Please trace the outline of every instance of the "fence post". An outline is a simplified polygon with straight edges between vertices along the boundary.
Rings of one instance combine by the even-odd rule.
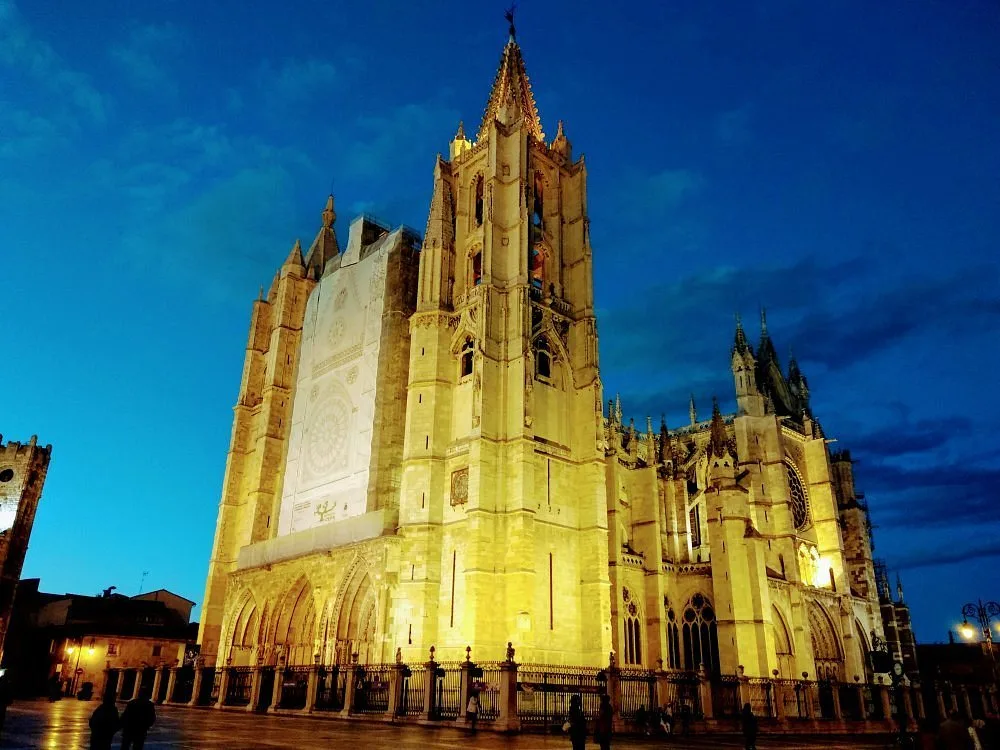
[[[254,712],[258,706],[261,687],[262,659],[263,653],[258,654],[258,662],[252,671],[251,678],[250,698],[246,709],[247,712]]]
[[[191,699],[187,702],[189,706],[197,706],[200,695],[203,676],[204,661],[201,656],[195,659]]]
[[[508,642],[506,659],[501,665],[498,726],[499,731],[515,731],[520,728],[517,710],[517,664],[514,660],[514,651],[512,643]]]
[[[425,674],[424,696],[423,707],[421,714],[421,719],[429,721],[434,719],[435,711],[434,702],[435,696],[436,676],[437,664],[434,659],[435,647],[431,645],[429,661],[424,664]]]
[[[703,664],[700,664],[698,670],[697,675],[699,696],[703,717],[707,719],[714,718],[714,713],[712,697],[711,685],[708,674]]]
[[[218,698],[214,707],[218,709],[222,708],[225,703],[228,690],[228,684],[230,676],[229,671],[231,663],[231,658],[226,660],[226,665],[222,668]]]
[[[606,671],[607,678],[606,685],[606,691],[611,703],[613,714],[613,727],[617,732],[625,728],[620,716],[621,698],[621,693],[620,672],[617,666],[615,655],[612,650],[609,657],[609,665]]]
[[[356,686],[359,676],[357,665],[353,664],[347,668],[347,676],[345,682],[344,705],[340,713],[342,717],[346,718],[350,716],[351,711],[354,704]]]
[[[388,717],[392,720],[403,714],[404,689],[407,667],[402,661],[401,649],[397,648],[395,659],[391,674],[391,679],[389,687],[388,708]]]
[[[802,701],[804,709],[805,718],[811,719],[815,718],[814,710],[812,704],[812,697],[810,688],[810,684],[807,678],[807,673],[803,671],[803,679],[801,683],[800,693],[802,697]]]
[[[307,684],[305,702],[303,709],[303,713],[314,713],[317,697],[319,681],[320,658],[319,654],[314,654],[313,663],[309,670],[307,677]]]
[[[834,715],[834,718],[839,721],[843,719],[843,713],[840,698],[840,683],[835,683],[831,680],[829,684],[832,696],[832,703]]]
[[[179,668],[176,662],[173,666],[169,668],[166,696],[164,702],[167,703],[172,703],[174,699],[174,693],[175,691]]]
[[[460,682],[458,716],[454,722],[459,725],[464,725],[468,723],[468,719],[466,709],[472,694],[472,671],[475,666],[471,661],[471,647],[467,645],[466,652],[466,660],[461,664],[460,671]]]
[[[268,709],[269,714],[279,709],[281,704],[284,678],[284,672],[285,658],[283,654],[278,657],[275,667],[275,675],[273,687],[271,704]]]

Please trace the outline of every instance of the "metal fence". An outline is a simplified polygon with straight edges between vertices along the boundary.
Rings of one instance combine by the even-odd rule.
[[[607,683],[606,674],[603,670],[543,665],[525,665],[519,668],[517,688],[517,712],[523,726],[527,728],[544,728],[561,726],[567,715],[572,695],[580,696],[584,714],[588,721],[593,721],[597,716],[601,695],[606,693]]]
[[[426,686],[426,669],[421,665],[409,667],[408,674],[404,675],[402,692],[399,709],[400,715],[407,716],[419,715],[423,711],[425,684]]]
[[[350,676],[349,669],[343,669],[335,665],[331,668],[320,668],[318,675],[317,695],[315,709],[321,711],[341,711],[344,706],[347,680]]]
[[[712,695],[712,706],[715,718],[738,716],[741,707],[739,700],[739,679],[727,676],[716,679],[711,685]]]
[[[837,686],[842,715],[845,720],[861,721],[862,717],[860,697],[858,688],[854,685],[841,684]]]
[[[435,676],[435,714],[438,719],[456,719],[465,708],[462,704],[461,687],[461,667],[459,663],[439,664]]]
[[[619,674],[619,687],[620,693],[619,714],[622,719],[628,721],[635,721],[637,715],[648,714],[658,707],[656,699],[656,678],[653,673],[643,670],[623,670]]]
[[[803,718],[807,717],[806,705],[801,683],[793,680],[774,680],[774,689],[775,702],[781,704],[782,713],[787,719]]]
[[[228,679],[225,700],[225,705],[236,706],[244,706],[249,705],[252,684],[253,672],[252,667],[232,667],[228,669]]]
[[[753,712],[758,718],[769,718],[775,716],[773,685],[771,680],[760,678],[751,678],[745,681],[745,693],[741,698],[743,702],[749,702]]]
[[[391,681],[394,677],[394,666],[383,664],[381,665],[366,665],[362,667],[358,667],[354,675],[355,683],[354,704],[351,708],[353,713],[364,714],[384,714],[388,712],[389,706],[389,695]]]
[[[489,662],[476,665],[482,672],[473,679],[473,688],[477,694],[479,702],[479,719],[485,721],[495,721],[499,716],[500,708],[502,677],[501,662]]]
[[[700,682],[696,674],[691,672],[684,673],[672,673],[664,680],[660,681],[658,688],[662,691],[659,695],[660,708],[668,710],[673,717],[679,717],[686,712],[691,716],[701,717],[702,711],[700,693]]]
[[[308,688],[308,680],[311,667],[305,666],[294,666],[285,668],[279,673],[282,681],[280,707],[282,709],[300,710],[305,708]]]

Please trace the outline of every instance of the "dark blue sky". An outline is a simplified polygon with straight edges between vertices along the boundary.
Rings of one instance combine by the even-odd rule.
[[[858,484],[870,500],[879,554],[903,574],[921,640],[942,640],[966,599],[1000,596],[994,584],[1000,549],[998,418],[1000,221],[1000,8],[993,0],[772,1],[580,5],[524,1],[519,12],[519,36],[547,135],[562,118],[577,153],[586,153],[605,395],[621,392],[626,414],[684,423],[691,390],[707,412],[712,394],[735,408],[728,358],[735,311],[753,322],[762,304],[783,359],[793,349],[812,387],[814,410],[829,435],[854,452]],[[0,248],[5,279],[0,428],[10,440],[39,435],[55,449],[24,573],[42,577],[44,590],[94,592],[113,584],[133,594],[141,579],[201,601],[252,301],[297,238],[312,239],[332,184],[343,238],[350,215],[363,209],[423,229],[436,151],[444,152],[459,120],[478,125],[506,36],[501,4],[461,3],[32,2],[0,0]]]

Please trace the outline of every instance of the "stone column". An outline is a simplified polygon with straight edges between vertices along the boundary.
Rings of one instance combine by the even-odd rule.
[[[421,719],[427,721],[433,720],[435,715],[435,693],[437,664],[434,659],[435,647],[431,645],[430,652],[430,660],[424,664],[425,673],[424,702],[421,714]]]
[[[195,661],[193,684],[192,685],[192,694],[190,699],[187,705],[194,706],[198,705],[203,677],[203,664],[200,658]]]
[[[517,731],[521,728],[517,712],[517,664],[511,660],[501,663],[501,670],[499,704],[498,729],[503,732]]]
[[[122,700],[122,692],[125,674],[125,670],[121,669],[118,673],[118,679],[115,688],[114,694],[114,698],[116,702]]]
[[[405,698],[404,693],[404,687],[408,669],[406,665],[402,663],[397,653],[397,661],[393,667],[390,678],[388,708],[388,716],[390,720],[394,720],[403,714],[404,707],[403,703]]]
[[[865,700],[864,691],[864,686],[856,679],[857,698],[859,709],[859,720],[866,721],[868,717],[867,705]]]
[[[802,699],[802,704],[805,717],[811,719],[815,718],[815,712],[814,707],[812,704],[812,694],[810,688],[810,683],[806,680],[802,680],[800,692]]]
[[[220,709],[225,705],[226,699],[226,695],[228,691],[228,684],[230,676],[229,670],[231,660],[227,660],[226,666],[222,668],[221,677],[219,684],[219,692],[217,700],[214,707]]]
[[[843,720],[843,715],[840,697],[840,688],[839,683],[831,683],[830,687],[834,714],[834,718],[839,721]]]
[[[252,672],[251,683],[250,698],[246,710],[248,712],[255,712],[259,703],[261,687],[261,665],[259,662],[254,668]]]
[[[307,684],[306,699],[303,713],[311,713],[315,710],[319,681],[319,655],[314,656],[314,663],[310,669],[307,678]]]
[[[954,686],[950,682],[948,683],[950,690],[949,689],[950,697],[950,711],[959,711],[959,705],[957,691]]]
[[[987,690],[987,704],[989,713],[995,716],[1000,712],[1000,706],[998,706],[997,693],[997,689],[995,685],[990,685]]]
[[[959,701],[959,710],[963,712],[964,717],[969,721],[973,720],[973,715],[968,690],[964,684],[958,687],[960,703]]]
[[[783,686],[778,683],[778,670],[773,671],[774,678],[770,684],[773,710],[775,718],[780,722],[785,721],[784,697]]]
[[[141,691],[141,687],[144,673],[144,669],[137,670],[136,679],[133,688],[132,694],[130,699],[135,699],[139,697]]]
[[[354,699],[356,683],[359,678],[357,667],[351,664],[347,671],[347,677],[345,683],[345,690],[344,705],[340,715],[345,718],[349,717],[354,703]]]
[[[919,682],[911,683],[912,687],[911,699],[914,705],[915,718],[919,721],[925,720],[926,716],[922,692],[922,687]]]
[[[464,725],[468,723],[466,711],[472,692],[472,676],[475,666],[471,661],[471,648],[467,646],[466,653],[466,660],[461,664],[459,702],[459,709],[455,724]]]
[[[169,703],[173,702],[179,667],[175,664],[174,666],[170,667],[168,675],[167,690],[166,698],[164,702]]]
[[[609,666],[605,671],[607,676],[606,687],[606,692],[609,697],[613,711],[613,727],[615,731],[620,731],[625,729],[624,723],[620,716],[621,694],[620,677],[620,673],[613,658]]]
[[[280,655],[275,668],[275,677],[272,692],[272,697],[271,704],[268,709],[269,714],[279,709],[281,704],[284,675],[284,655]]]
[[[698,688],[701,708],[704,718],[709,719],[714,718],[711,686],[707,672],[703,665],[699,665],[698,674],[699,683]]]
[[[939,719],[943,720],[948,717],[948,710],[945,704],[943,692],[941,684],[936,682],[935,685],[935,694],[939,716]]]
[[[896,689],[902,691],[902,709],[906,718],[907,726],[915,720],[914,709],[911,688],[900,683]]]
[[[882,704],[883,714],[885,720],[892,721],[892,702],[889,687],[882,685],[879,686],[880,699]]]
[[[153,674],[153,694],[148,698],[155,703],[156,703],[160,696],[160,687],[163,683],[163,669],[158,666]]]

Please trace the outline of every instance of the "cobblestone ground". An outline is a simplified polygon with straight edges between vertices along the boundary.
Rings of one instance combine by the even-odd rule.
[[[271,716],[175,707],[157,707],[157,721],[146,742],[145,750],[183,749],[188,750],[257,750],[279,748],[306,750],[340,748],[352,750],[463,750],[472,747],[493,750],[571,750],[567,737],[526,734],[508,737],[481,731],[473,736],[466,731],[450,728],[432,728],[297,717]],[[17,702],[9,708],[0,748],[43,748],[47,750],[86,750],[89,746],[88,718],[97,703],[65,700],[58,702]],[[759,750],[804,750],[814,748],[857,748],[873,750],[892,746],[875,738],[797,738],[764,736],[758,744]],[[617,738],[613,747],[622,750],[650,750],[664,748],[743,748],[741,739],[733,735],[663,740]],[[597,745],[591,741],[587,747],[596,750]],[[119,747],[120,734],[113,746]]]

